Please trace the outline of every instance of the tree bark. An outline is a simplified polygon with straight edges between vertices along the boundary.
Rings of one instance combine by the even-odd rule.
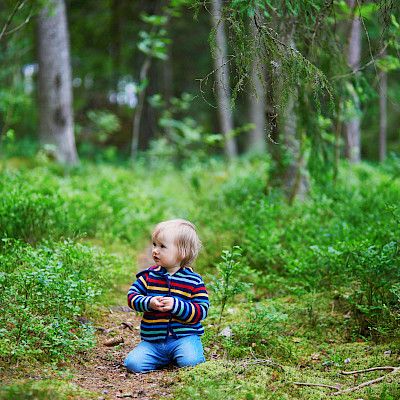
[[[141,68],[140,75],[140,85],[142,85],[141,91],[139,93],[138,98],[138,102],[134,111],[132,130],[131,156],[132,160],[136,157],[138,150],[140,130],[141,120],[143,109],[147,86],[146,82],[148,77],[148,73],[151,65],[151,57],[147,56]]]
[[[298,121],[296,104],[299,104],[297,88],[292,94],[290,92],[283,118],[283,139],[284,149],[280,151],[286,152],[286,165],[280,166],[284,169],[283,178],[283,189],[290,205],[297,198],[301,200],[305,199],[309,190],[309,183],[308,176],[305,172],[305,164],[303,146],[303,136],[298,131]],[[284,39],[287,45],[294,49],[296,48],[295,43],[293,38],[294,34],[294,24],[291,24],[291,30]]]
[[[50,0],[47,6],[40,11],[38,22],[38,47],[39,69],[39,136],[43,144],[51,144],[55,146],[55,157],[60,162],[68,164],[74,164],[78,162],[73,126],[72,90],[70,56],[69,47],[69,37],[67,25],[66,9],[64,0]]]
[[[255,153],[265,153],[266,149],[266,104],[265,91],[263,83],[266,75],[264,67],[259,57],[256,49],[254,49],[254,57],[252,61],[251,79],[254,91],[250,89],[249,93],[250,121],[256,126],[252,130],[249,135],[248,151]],[[254,38],[258,38],[258,30],[252,17],[250,20],[250,30],[251,34]],[[257,40],[254,46],[258,46]]]
[[[347,61],[350,68],[355,72],[360,67],[361,48],[361,20],[354,12],[355,8],[357,4],[356,0],[347,0],[349,6],[353,12],[353,19],[352,17],[347,56]],[[350,162],[357,163],[361,160],[361,144],[360,117],[357,114],[345,123],[346,147],[346,155]],[[355,90],[352,90],[351,96],[354,107],[357,112],[360,108],[360,100]]]
[[[230,101],[229,70],[227,59],[227,43],[222,16],[222,0],[212,0],[212,23],[216,33],[216,45],[214,57],[214,62],[216,78],[217,100],[219,121],[222,132],[225,137],[225,153],[228,159],[233,159],[237,154],[237,146],[234,138],[230,136],[233,130],[233,119]]]
[[[123,3],[122,0],[111,0],[111,24],[110,28],[111,34],[110,47],[110,55],[112,60],[113,70],[113,86],[116,88],[120,77],[121,69],[121,39],[122,13],[122,7]]]
[[[302,139],[298,134],[297,111],[295,107],[298,95],[296,92],[290,95],[285,111],[284,130],[284,144],[289,160],[289,162],[285,169],[283,184],[283,189],[290,204],[292,204],[295,199],[305,200],[306,197],[309,190],[309,184],[308,175],[304,174],[305,164]]]
[[[387,74],[385,71],[381,71],[380,76],[379,83],[380,81],[379,92],[380,118],[379,144],[379,159],[382,163],[385,159],[387,154]]]

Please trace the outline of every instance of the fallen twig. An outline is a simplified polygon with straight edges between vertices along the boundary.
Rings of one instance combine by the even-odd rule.
[[[389,376],[397,374],[400,370],[400,367],[395,367],[388,366],[384,367],[376,367],[363,370],[351,371],[346,372],[346,371],[339,372],[344,375],[348,375],[361,373],[373,371],[378,370],[392,370],[389,373],[381,377],[368,381],[362,383],[356,386],[352,387],[332,393],[330,395],[335,396],[347,393],[353,392],[362,388],[368,386],[381,382]]]
[[[336,386],[329,385],[317,383],[313,383],[297,382],[292,382],[293,384],[301,386],[313,386],[324,387],[336,390],[338,390],[340,389],[340,385],[336,385]]]
[[[122,322],[121,324],[121,328],[124,329],[128,328],[129,330],[133,331],[134,329],[133,324],[129,322]]]
[[[297,382],[292,382],[293,384],[303,386],[313,386],[324,387],[337,390],[327,395],[334,396],[343,394],[350,393],[371,385],[378,383],[382,381],[388,377],[396,374],[400,372],[400,367],[384,366],[382,367],[375,367],[362,370],[348,371],[339,371],[343,375],[353,375],[367,372],[376,371],[385,371],[390,370],[391,372],[381,377],[364,382],[356,386],[341,390],[340,389],[340,385],[336,385],[336,386],[317,383]]]

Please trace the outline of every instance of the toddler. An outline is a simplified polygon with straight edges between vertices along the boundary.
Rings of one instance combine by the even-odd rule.
[[[124,364],[130,371],[140,373],[155,370],[173,362],[180,367],[192,366],[205,361],[200,336],[205,332],[200,322],[206,318],[209,306],[208,294],[201,276],[193,271],[191,267],[199,252],[201,244],[194,225],[188,221],[181,219],[160,222],[156,227],[152,235],[153,244],[152,253],[155,265],[137,274],[137,279],[132,285],[128,293],[128,305],[133,309],[140,312],[144,312],[141,324],[141,343],[132,350],[125,359]]]

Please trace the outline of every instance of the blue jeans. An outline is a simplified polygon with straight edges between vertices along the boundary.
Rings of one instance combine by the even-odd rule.
[[[191,335],[180,338],[175,338],[169,335],[166,340],[154,342],[143,341],[128,354],[124,362],[125,367],[130,371],[138,373],[152,371],[174,362],[180,367],[194,366],[205,361],[202,344],[199,336],[195,335]]]

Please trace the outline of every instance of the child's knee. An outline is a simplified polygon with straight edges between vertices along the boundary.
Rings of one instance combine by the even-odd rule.
[[[181,357],[176,360],[178,367],[193,367],[201,363],[205,362],[205,359],[203,355],[195,356],[196,355],[192,356],[189,356]]]
[[[147,372],[152,370],[149,366],[145,364],[135,356],[128,356],[124,361],[124,366],[131,372],[138,373],[142,373]]]

